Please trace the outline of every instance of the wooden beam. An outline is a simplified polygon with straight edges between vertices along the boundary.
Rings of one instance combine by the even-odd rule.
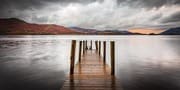
[[[88,50],[87,41],[86,39],[86,50]]]
[[[116,42],[112,41],[110,43],[110,47],[111,51],[110,49],[111,53],[111,75],[113,75],[114,77],[115,73],[115,43]]]
[[[80,41],[79,44],[79,62],[81,62],[81,58],[82,46],[82,41]]]
[[[99,41],[99,56],[101,56],[101,41]]]
[[[90,50],[92,50],[92,39],[90,42]]]
[[[70,67],[70,75],[74,74],[74,68],[75,58],[75,54],[76,44],[76,40],[72,40],[71,50],[71,54]]]
[[[85,41],[83,41],[83,55],[85,55]]]
[[[95,41],[96,51],[98,51],[98,41]]]
[[[104,50],[103,55],[103,63],[106,64],[106,41],[103,42],[104,49],[102,50]]]

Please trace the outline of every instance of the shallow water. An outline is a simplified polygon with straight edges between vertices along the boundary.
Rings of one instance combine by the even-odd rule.
[[[50,35],[46,36],[0,36],[0,90],[12,90],[10,89],[19,90],[59,90],[62,86],[65,79],[69,71],[69,61],[71,41],[72,39],[81,40],[85,39],[90,40],[107,40],[107,63],[109,64],[110,57],[109,52],[109,41],[114,40],[116,44],[116,78],[119,79],[124,90],[180,90],[180,36],[80,36],[52,36]]]

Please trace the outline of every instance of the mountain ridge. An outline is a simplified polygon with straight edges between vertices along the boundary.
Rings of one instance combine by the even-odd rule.
[[[99,30],[93,29],[89,29],[78,27],[69,27],[70,29],[75,30],[79,32],[81,32],[85,34],[96,35],[143,35],[139,33],[133,33],[125,30],[119,31],[121,30]]]
[[[135,33],[125,30],[103,30],[89,29],[78,27],[66,27],[54,24],[39,24],[29,23],[19,19],[15,18],[9,18],[3,19],[5,18],[0,18],[0,35],[143,35],[145,34]],[[177,28],[171,28],[159,34],[151,34],[154,35],[180,35],[180,27],[175,27]]]
[[[180,35],[180,27],[174,27],[176,28],[171,28],[159,34],[162,35]]]
[[[52,24],[38,24],[28,23],[22,20],[14,18],[9,18],[7,19],[0,19],[0,34],[3,35],[51,35],[66,34],[81,34],[80,32],[76,32],[76,31],[70,29],[63,26]]]

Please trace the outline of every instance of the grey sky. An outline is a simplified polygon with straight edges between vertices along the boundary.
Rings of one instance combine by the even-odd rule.
[[[31,23],[48,23],[61,25],[69,27],[74,26],[82,27],[84,28],[107,29],[117,29],[121,30],[133,28],[157,28],[164,29],[172,27],[176,27],[180,25],[180,0],[1,0],[0,7],[0,13],[1,11],[0,17],[3,18],[9,18],[13,17],[21,19]]]

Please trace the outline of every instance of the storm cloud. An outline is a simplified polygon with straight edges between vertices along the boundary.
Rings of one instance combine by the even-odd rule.
[[[169,16],[165,17],[162,21],[162,23],[173,23],[174,22],[175,23],[180,21],[180,10],[179,12],[175,12],[175,13]]]
[[[163,29],[167,28],[176,27],[180,24],[180,0],[1,0],[0,7],[0,18],[18,18],[26,21],[32,23],[42,23],[55,24],[62,25],[67,27],[76,26],[86,28],[91,28],[103,30],[106,29],[112,29],[112,30],[116,29],[120,30],[124,29],[137,28],[154,28]]]
[[[147,8],[155,8],[153,7],[158,8],[160,8],[158,7],[169,5],[169,6],[172,5],[176,5],[180,4],[180,1],[178,0],[117,0],[118,4],[122,5],[120,4],[124,3],[124,5],[128,5],[136,7]]]

